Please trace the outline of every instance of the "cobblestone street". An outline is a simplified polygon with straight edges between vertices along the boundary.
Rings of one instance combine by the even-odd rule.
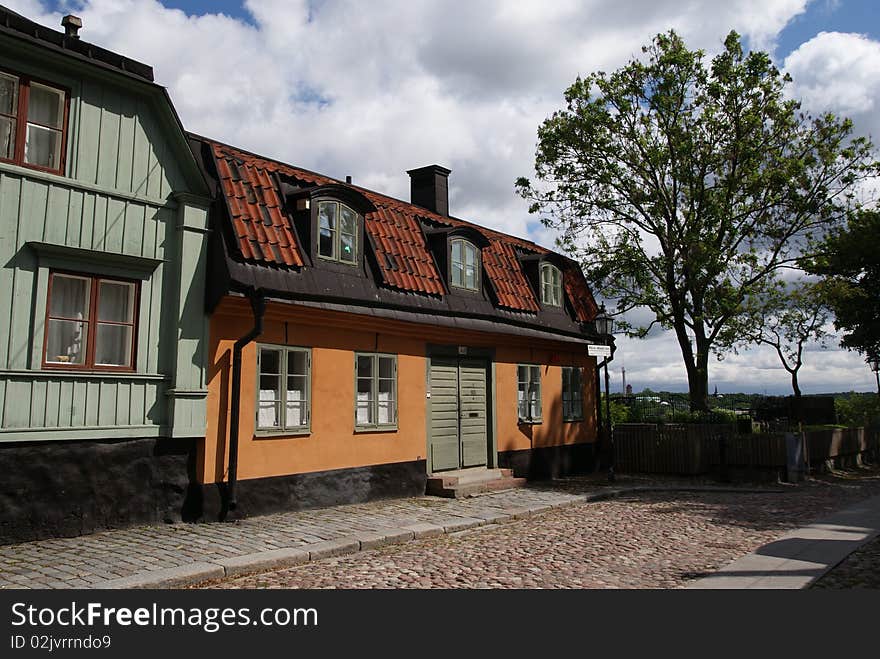
[[[789,488],[785,493],[639,493],[618,499],[554,509],[532,518],[484,526],[458,533],[316,562],[291,568],[212,583],[209,587],[244,588],[678,588],[777,538],[780,534],[880,491],[880,482],[876,470],[864,473],[861,478],[828,478]]]

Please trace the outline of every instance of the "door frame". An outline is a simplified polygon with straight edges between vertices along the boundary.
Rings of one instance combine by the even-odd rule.
[[[428,475],[433,473],[431,450],[431,428],[432,400],[428,395],[431,391],[431,364],[433,358],[459,359],[464,358],[481,360],[486,363],[487,376],[486,380],[487,386],[486,398],[487,402],[487,458],[486,469],[498,468],[497,426],[496,409],[496,383],[495,348],[479,348],[467,346],[436,344],[427,344],[426,349],[425,371],[426,393],[426,467]],[[464,348],[466,353],[461,353],[458,348]]]

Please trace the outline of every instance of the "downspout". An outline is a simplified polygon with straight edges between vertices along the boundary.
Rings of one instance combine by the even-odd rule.
[[[230,427],[228,480],[226,493],[228,509],[233,511],[237,506],[235,488],[237,480],[241,390],[241,358],[243,348],[263,333],[263,318],[266,304],[262,291],[252,289],[247,292],[254,318],[254,325],[252,329],[236,341],[233,348],[232,364]]]

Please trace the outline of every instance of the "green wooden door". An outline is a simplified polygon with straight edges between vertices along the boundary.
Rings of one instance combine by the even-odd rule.
[[[459,364],[459,429],[461,452],[461,467],[485,466],[487,462],[487,412],[486,389],[486,367],[484,363],[473,360],[462,360]]]
[[[487,425],[486,364],[480,361],[443,358],[432,358],[430,369],[430,390],[431,394],[430,433],[431,468],[435,472],[483,465],[487,464]]]

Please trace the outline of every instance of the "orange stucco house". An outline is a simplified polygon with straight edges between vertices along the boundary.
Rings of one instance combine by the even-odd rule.
[[[436,165],[410,171],[413,202],[409,203],[191,134],[191,146],[215,192],[209,243],[207,307],[210,314],[207,433],[195,464],[206,516],[234,508],[244,514],[354,502],[373,498],[424,494],[429,475],[508,468],[507,476],[535,478],[588,470],[596,464],[596,359],[587,355],[587,345],[600,342],[592,326],[598,308],[576,262],[531,243],[448,215],[447,170]]]

